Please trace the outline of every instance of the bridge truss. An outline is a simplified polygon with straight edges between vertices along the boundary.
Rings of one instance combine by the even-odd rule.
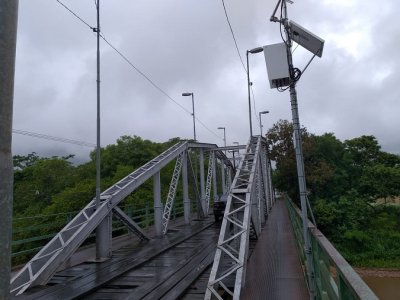
[[[268,159],[266,155],[266,140],[259,136],[250,138],[244,156],[240,163],[232,184],[230,188],[225,213],[223,219],[216,252],[205,296],[205,300],[213,298],[222,299],[221,294],[228,294],[235,299],[240,299],[241,290],[245,282],[246,264],[249,252],[249,240],[251,231],[258,238],[261,231],[261,224],[265,221],[265,217],[272,205],[272,197],[268,166]]]
[[[233,174],[233,165],[220,149],[214,144],[180,142],[171,147],[106,190],[101,193],[101,204],[96,206],[95,198],[91,201],[22,268],[11,280],[11,293],[15,295],[21,294],[29,287],[46,284],[56,272],[73,254],[77,249],[102,222],[113,215],[125,225],[142,240],[149,240],[150,238],[118,205],[128,196],[150,178],[154,177],[154,202],[155,218],[154,222],[157,235],[166,234],[168,230],[168,224],[175,199],[177,188],[181,177],[183,191],[184,215],[185,223],[190,225],[191,215],[191,208],[188,189],[188,181],[190,176],[194,181],[195,191],[194,197],[200,196],[197,207],[202,212],[197,214],[207,217],[210,204],[210,192],[214,190],[214,198],[218,194],[216,166],[220,166],[222,173],[222,186],[220,190],[224,191],[231,178],[225,180],[226,174]],[[169,188],[169,192],[163,209],[161,198],[160,170],[175,159],[176,163]],[[199,177],[190,159],[194,152],[195,157],[199,154]],[[209,156],[209,163],[206,182],[204,176],[204,154]],[[200,178],[200,191],[198,191],[197,177]],[[111,244],[106,246],[111,249]],[[108,231],[111,236],[111,228]],[[108,226],[112,226],[110,221]]]

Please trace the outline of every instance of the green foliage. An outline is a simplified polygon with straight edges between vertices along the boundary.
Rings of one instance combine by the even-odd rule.
[[[369,266],[394,267],[400,265],[400,208],[392,206],[380,206],[375,204],[377,200],[400,196],[400,156],[382,151],[378,142],[374,136],[363,136],[341,142],[331,133],[327,133],[320,136],[312,135],[303,127],[302,133],[305,168],[309,197],[319,229],[330,239],[350,263],[359,266]],[[287,121],[281,120],[268,131],[267,136],[270,158],[276,162],[276,169],[273,174],[274,185],[277,189],[288,192],[289,196],[296,202],[299,198],[296,165],[293,144],[293,126]]]
[[[14,157],[14,226],[13,241],[23,241],[14,243],[13,252],[26,251],[26,256],[13,259],[13,263],[19,263],[34,253],[30,249],[41,246],[57,232],[79,211],[95,197],[96,174],[95,153],[91,152],[91,162],[74,167],[68,160],[74,156],[42,158],[33,153],[24,156],[20,155]],[[123,136],[114,144],[101,149],[101,191],[106,189],[155,157],[181,140],[175,137],[164,143],[157,143],[134,136]],[[149,180],[124,200],[124,206],[130,206],[130,210],[141,210],[150,212],[148,208],[152,207],[153,197],[153,187],[152,180]],[[171,162],[161,170],[161,182],[164,187],[169,186],[175,162]],[[162,199],[166,199],[168,191],[165,187],[162,191]],[[32,240],[32,236],[41,237]],[[177,197],[182,192],[178,189]],[[146,220],[146,224],[150,224],[150,220]]]

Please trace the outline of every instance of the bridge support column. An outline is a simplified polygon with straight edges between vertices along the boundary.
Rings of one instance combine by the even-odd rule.
[[[217,161],[215,157],[215,153],[213,151],[213,168],[212,170],[213,174],[212,179],[213,189],[213,193],[214,201],[218,199],[217,181],[216,163]]]
[[[225,166],[222,160],[221,162],[221,177],[222,193],[224,194],[226,193],[226,189],[225,176]]]
[[[98,226],[96,230],[96,260],[101,261],[102,261],[111,257],[112,253],[112,213],[110,212]]]
[[[154,207],[154,223],[156,236],[162,236],[162,222],[163,206],[161,200],[161,189],[160,172],[157,172],[153,177],[153,187]]]
[[[187,157],[187,153],[185,153],[183,158],[182,167],[182,180],[183,196],[184,212],[184,216],[185,224],[190,224],[191,219],[191,215],[190,202],[188,191],[188,174]]]
[[[201,203],[204,214],[206,212],[205,193],[205,189],[204,170],[204,150],[201,148],[199,152],[200,158],[200,187]]]

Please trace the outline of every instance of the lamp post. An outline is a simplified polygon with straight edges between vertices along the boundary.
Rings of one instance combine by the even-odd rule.
[[[196,131],[195,116],[194,99],[194,93],[182,93],[182,96],[191,96],[192,98],[192,111],[193,123],[194,139],[195,143],[197,141],[196,136]]]
[[[261,117],[262,114],[267,114],[270,112],[268,111],[261,111],[263,112],[259,112],[259,116],[260,128],[260,135],[262,138],[262,126],[263,128]]]
[[[224,146],[226,149],[226,128],[224,127],[218,127],[217,129],[225,131],[224,132],[224,139],[223,137],[224,142]],[[226,150],[224,151],[225,153],[226,156]]]
[[[248,96],[249,114],[249,118],[250,132],[250,136],[253,136],[252,129],[251,107],[251,98],[250,91],[251,85],[249,71],[249,53],[253,54],[258,53],[263,51],[263,49],[262,47],[259,47],[249,50],[246,51],[247,71],[247,78],[248,92]]]

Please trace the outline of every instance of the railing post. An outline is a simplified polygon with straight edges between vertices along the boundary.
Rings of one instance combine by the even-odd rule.
[[[156,236],[161,236],[162,234],[162,221],[163,207],[161,201],[161,187],[160,176],[160,172],[157,172],[153,177],[153,187],[154,207],[154,224]]]

